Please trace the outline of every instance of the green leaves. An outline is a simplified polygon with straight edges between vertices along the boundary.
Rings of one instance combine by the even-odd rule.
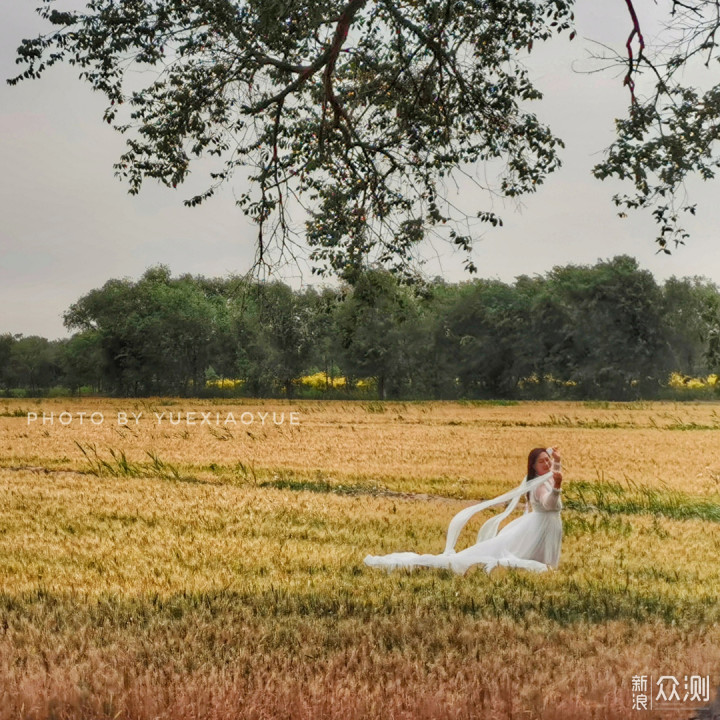
[[[659,227],[656,242],[662,251],[669,253],[672,245],[682,244],[690,236],[682,226],[685,213],[695,214],[695,206],[684,203],[684,183],[693,174],[705,180],[713,179],[720,163],[718,140],[720,133],[720,85],[713,85],[705,92],[686,84],[686,71],[697,70],[696,56],[701,52],[706,58],[706,67],[714,52],[714,35],[719,27],[715,4],[704,0],[697,0],[686,7],[687,13],[672,14],[670,26],[679,38],[671,44],[672,55],[664,62],[659,51],[656,60],[641,55],[633,75],[636,85],[635,98],[643,98],[637,90],[645,80],[645,97],[630,107],[627,117],[616,121],[617,138],[608,150],[605,160],[594,168],[594,175],[600,179],[614,177],[630,183],[635,188],[633,193],[614,195],[616,205],[629,209],[648,208]]]
[[[238,172],[252,180],[252,190],[239,204],[258,224],[258,249],[266,262],[279,259],[292,239],[290,208],[308,217],[306,236],[317,273],[342,272],[345,266],[373,262],[407,273],[416,247],[432,225],[445,225],[458,232],[468,219],[461,213],[442,210],[446,181],[479,162],[501,160],[508,169],[491,191],[514,197],[534,190],[559,164],[560,141],[524,107],[540,97],[518,56],[535,43],[572,28],[571,2],[554,1],[430,2],[398,4],[390,0],[325,0],[307,5],[296,0],[206,0],[190,3],[173,0],[92,0],[82,13],[62,13],[46,3],[39,13],[57,28],[54,33],[24,42],[17,55],[26,72],[14,80],[37,77],[48,66],[61,60],[81,67],[83,79],[109,99],[104,119],[127,136],[127,148],[114,169],[135,194],[149,178],[173,188],[183,183],[197,157],[216,157],[209,188],[186,201],[190,206],[202,202]],[[464,229],[459,247],[470,257],[473,237]]]

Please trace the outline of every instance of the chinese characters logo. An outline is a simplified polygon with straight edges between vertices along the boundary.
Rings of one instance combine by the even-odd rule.
[[[652,676],[644,675],[633,675],[631,685],[633,710],[671,709],[674,707],[681,708],[689,703],[708,703],[710,699],[710,676],[688,675],[678,677],[671,675],[663,675],[654,680]]]

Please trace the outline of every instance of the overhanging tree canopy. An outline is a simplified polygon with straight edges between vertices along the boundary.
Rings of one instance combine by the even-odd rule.
[[[193,159],[207,154],[218,161],[206,191],[185,201],[191,206],[203,201],[241,167],[253,181],[237,202],[258,224],[257,261],[272,264],[281,252],[293,252],[291,210],[300,205],[308,211],[306,234],[316,272],[341,272],[372,260],[399,272],[407,271],[415,247],[429,229],[445,225],[448,238],[467,253],[466,266],[474,271],[467,217],[453,207],[444,192],[446,182],[464,172],[477,180],[476,165],[487,162],[498,174],[484,189],[510,198],[533,192],[558,165],[562,142],[525,107],[541,95],[530,79],[524,61],[535,43],[563,33],[573,38],[573,0],[320,0],[311,4],[292,0],[91,0],[82,12],[55,10],[53,0],[44,0],[39,13],[56,28],[47,35],[24,41],[17,52],[25,72],[9,82],[38,77],[46,67],[62,61],[78,66],[84,79],[109,98],[105,119],[127,136],[127,150],[115,167],[135,194],[147,177],[175,187],[186,179]],[[634,182],[636,194],[615,199],[628,207],[652,206],[661,225],[660,247],[683,237],[671,199],[688,172],[712,176],[720,89],[703,97],[675,82],[683,63],[701,50],[713,55],[716,3],[706,0],[672,3],[673,17],[695,22],[696,35],[687,34],[670,59],[649,58],[631,0],[625,0],[630,11],[626,83],[632,92],[629,117],[618,123],[618,139],[595,172],[598,177],[617,176]],[[651,72],[655,89],[645,101],[636,83]],[[502,221],[491,209],[475,208],[478,220],[495,225]]]

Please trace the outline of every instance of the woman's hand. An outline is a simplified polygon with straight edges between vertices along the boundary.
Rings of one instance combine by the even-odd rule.
[[[563,478],[561,472],[556,471],[554,472],[553,473],[553,480],[554,486],[556,489],[560,489],[562,482]]]

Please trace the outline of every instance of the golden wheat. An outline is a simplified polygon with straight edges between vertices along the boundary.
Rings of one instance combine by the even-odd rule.
[[[632,675],[709,675],[717,685],[720,662],[718,534],[718,408],[714,405],[529,403],[509,406],[463,403],[122,401],[98,400],[3,401],[0,416],[0,718],[319,718],[626,717],[630,714]],[[559,571],[542,575],[503,570],[457,577],[447,572],[382,573],[363,567],[364,554],[407,549],[439,553],[449,519],[472,498],[485,497],[518,484],[530,446],[561,444],[566,468],[563,554]],[[210,413],[210,423],[164,426],[153,413]],[[118,425],[117,412],[144,413],[138,424]],[[103,412],[103,424],[78,423],[79,413]],[[27,413],[55,413],[53,424],[27,420]],[[224,423],[228,413],[254,419],[246,425]],[[61,411],[75,416],[67,426],[58,422]],[[474,541],[468,528],[460,544]]]

